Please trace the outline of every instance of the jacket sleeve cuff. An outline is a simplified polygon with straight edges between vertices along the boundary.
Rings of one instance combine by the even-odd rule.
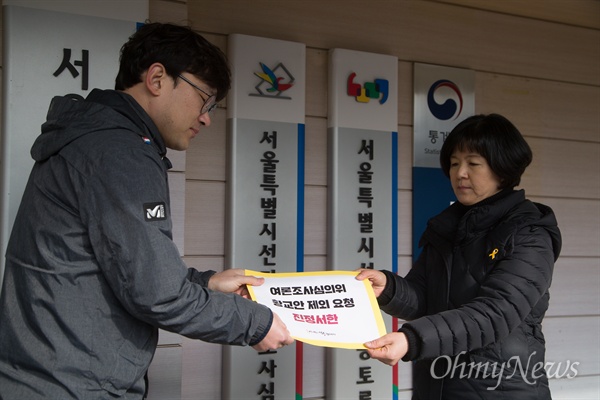
[[[386,285],[384,289],[377,299],[379,307],[384,306],[388,304],[395,295],[396,287],[396,282],[394,274],[390,271],[382,270],[382,271],[386,276]]]
[[[217,272],[212,270],[206,271],[199,271],[194,268],[188,268],[187,276],[187,280],[193,283],[199,284],[204,287],[208,287],[208,280]]]
[[[408,325],[403,325],[398,331],[405,334],[407,338],[408,344],[408,351],[402,359],[404,361],[413,361],[419,356],[421,348],[421,343],[419,337],[415,331]]]
[[[273,314],[270,309],[266,308],[269,314],[268,322],[264,326],[264,328],[260,326],[257,332],[251,339],[251,340],[249,344],[250,346],[254,346],[261,342],[266,336],[268,333],[272,325],[273,321]]]

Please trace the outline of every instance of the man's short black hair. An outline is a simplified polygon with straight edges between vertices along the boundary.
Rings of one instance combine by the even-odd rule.
[[[163,23],[146,23],[137,30],[121,48],[120,57],[120,67],[115,83],[115,90],[125,90],[140,82],[142,74],[154,63],[161,63],[166,68],[167,74],[175,79],[183,72],[187,72],[195,76],[209,86],[217,91],[217,101],[223,100],[229,90],[231,80],[229,67],[225,56],[221,50],[189,27]]]

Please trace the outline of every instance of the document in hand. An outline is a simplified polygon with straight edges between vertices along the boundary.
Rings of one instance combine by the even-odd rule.
[[[365,349],[363,343],[376,339],[386,334],[386,328],[369,280],[360,281],[355,279],[359,272],[351,271],[332,271],[285,273],[265,273],[246,270],[246,275],[266,278],[262,286],[247,286],[252,299],[268,307],[281,318],[294,338],[305,343],[319,346],[350,349]]]

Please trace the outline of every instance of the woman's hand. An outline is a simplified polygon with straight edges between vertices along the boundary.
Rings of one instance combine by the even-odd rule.
[[[408,350],[408,341],[405,334],[401,332],[394,332],[385,335],[377,339],[364,344],[367,349],[367,351],[371,357],[391,366],[396,365],[406,354]]]
[[[373,288],[375,296],[377,297],[381,294],[384,289],[386,285],[387,280],[386,275],[382,272],[377,270],[371,269],[358,269],[359,273],[356,277],[356,279],[361,280],[368,279],[370,282]]]

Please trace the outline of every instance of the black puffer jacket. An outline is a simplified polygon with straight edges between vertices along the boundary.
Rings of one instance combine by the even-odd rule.
[[[409,321],[400,328],[409,338],[409,352],[403,359],[416,361],[413,372],[413,399],[551,399],[544,368],[545,342],[540,325],[548,306],[553,267],[561,248],[561,237],[554,214],[549,207],[526,200],[524,191],[506,190],[472,207],[454,204],[430,220],[420,242],[424,250],[405,279],[386,271],[389,283],[379,299],[382,310],[392,315]]]

